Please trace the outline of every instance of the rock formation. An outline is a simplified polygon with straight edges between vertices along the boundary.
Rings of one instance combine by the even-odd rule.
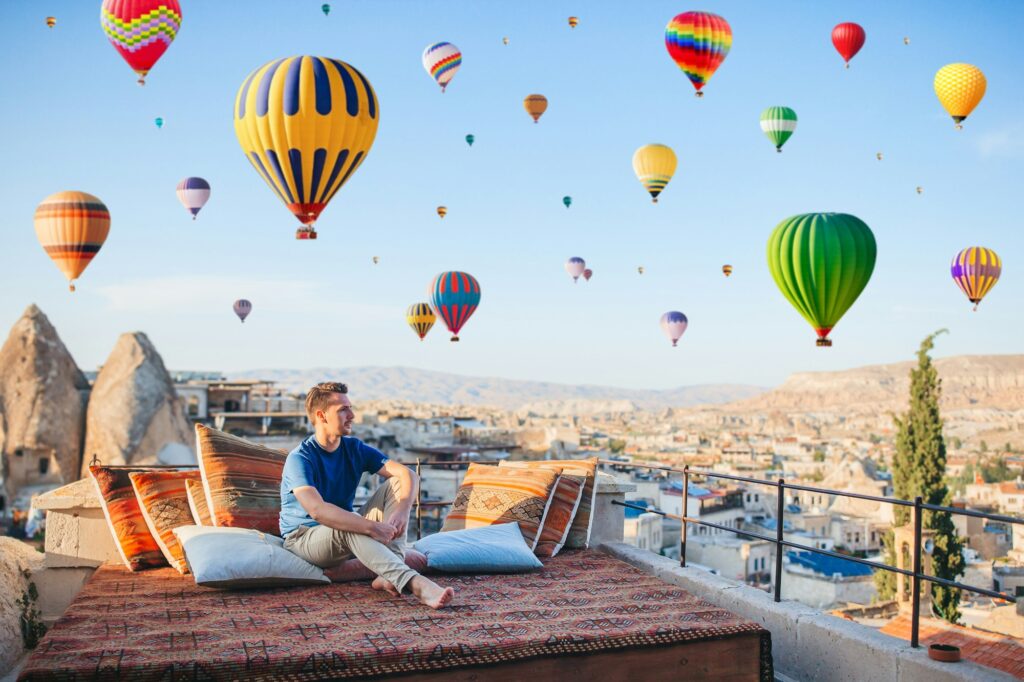
[[[88,474],[88,466],[94,455],[104,464],[150,464],[158,462],[158,454],[170,444],[178,444],[191,448],[194,440],[182,404],[175,391],[172,380],[154,346],[145,334],[137,332],[122,334],[94,382],[87,413],[85,446],[81,474]]]
[[[16,602],[21,598],[28,588],[29,579],[25,577],[24,571],[32,572],[41,569],[45,556],[29,545],[11,537],[0,537],[0,678],[4,677],[25,652],[21,631],[21,609]]]
[[[0,352],[0,451],[4,466],[0,467],[10,491],[31,483],[68,483],[78,478],[89,384],[46,316],[34,304],[29,306],[13,327]]]

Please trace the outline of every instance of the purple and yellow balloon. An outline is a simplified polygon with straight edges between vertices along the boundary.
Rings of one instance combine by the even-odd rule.
[[[981,301],[997,282],[1001,273],[1001,258],[992,250],[984,247],[976,246],[964,249],[954,256],[951,265],[951,275],[954,281],[974,306],[975,312]]]
[[[688,324],[688,319],[682,312],[676,311],[670,311],[663,314],[661,318],[660,323],[662,330],[672,343],[673,347],[677,346],[678,341],[686,331]]]
[[[252,309],[252,305],[250,301],[246,299],[239,299],[234,302],[233,309],[235,313],[243,323],[250,313]]]
[[[574,283],[578,283],[578,278],[586,272],[586,265],[585,260],[579,257],[571,257],[566,262],[564,266],[566,271],[573,279]]]

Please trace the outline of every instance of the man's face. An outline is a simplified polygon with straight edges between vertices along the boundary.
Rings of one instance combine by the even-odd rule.
[[[351,435],[354,418],[354,414],[351,401],[346,394],[332,393],[328,406],[318,412],[317,416],[323,420],[329,435],[336,436],[344,436]]]

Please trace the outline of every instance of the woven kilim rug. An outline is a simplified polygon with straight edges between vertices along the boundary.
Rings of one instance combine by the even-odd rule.
[[[753,633],[761,634],[761,679],[772,680],[770,634],[760,627],[598,551],[564,551],[535,573],[514,575],[440,576],[436,580],[457,590],[452,607],[438,612],[420,605],[411,597],[397,598],[372,590],[366,582],[307,587],[230,591],[197,587],[191,578],[168,568],[132,573],[120,566],[106,565],[98,569],[26,663],[19,680],[265,680],[274,679],[303,680],[351,678],[441,670],[551,656],[560,656],[726,638]]]

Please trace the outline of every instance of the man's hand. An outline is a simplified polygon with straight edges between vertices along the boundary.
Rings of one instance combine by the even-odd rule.
[[[392,512],[391,516],[384,522],[395,529],[395,537],[406,537],[409,515],[409,510],[400,505],[399,508]]]
[[[368,525],[366,535],[379,542],[386,545],[390,543],[398,536],[397,529],[391,523],[383,522],[368,521]]]

